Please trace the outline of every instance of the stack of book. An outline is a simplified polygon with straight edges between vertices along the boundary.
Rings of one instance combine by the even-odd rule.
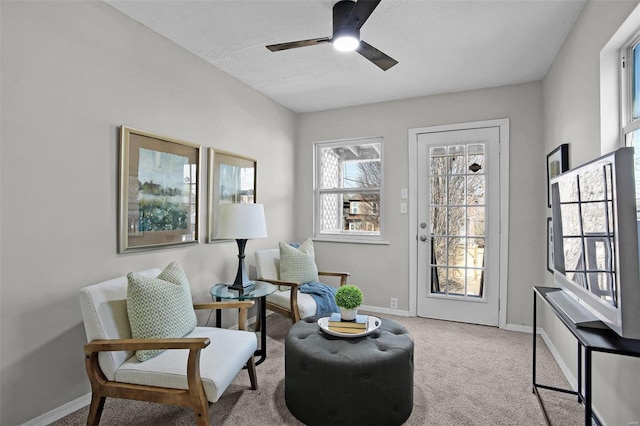
[[[341,319],[341,313],[333,313],[330,317],[328,323],[328,328],[332,331],[343,333],[355,334],[362,333],[366,331],[368,326],[368,315],[357,315],[356,320],[346,321]]]

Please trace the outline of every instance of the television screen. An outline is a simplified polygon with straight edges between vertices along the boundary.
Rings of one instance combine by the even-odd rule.
[[[621,148],[586,164],[577,167],[553,178],[551,182],[554,281],[565,291],[554,296],[553,302],[579,325],[599,327],[605,325],[624,337],[640,339],[640,284],[638,223],[639,211],[636,201],[634,148]]]
[[[561,272],[569,279],[589,291],[604,303],[617,307],[617,292],[615,284],[617,256],[614,240],[614,224],[612,163],[596,165],[573,174],[552,184],[552,201],[559,207],[561,220],[553,223],[562,238],[555,239],[554,262],[555,270]]]

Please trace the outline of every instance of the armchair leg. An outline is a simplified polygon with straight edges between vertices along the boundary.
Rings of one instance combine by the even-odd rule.
[[[199,404],[193,408],[195,420],[197,426],[210,426],[211,424],[209,410],[209,404],[206,399]]]
[[[251,389],[256,390],[258,389],[258,386],[256,372],[256,368],[254,358],[255,357],[251,356],[248,361],[246,365],[247,370],[249,375],[251,385]]]
[[[92,396],[91,401],[90,408],[87,420],[87,426],[97,426],[99,423],[103,409],[105,403],[106,397],[97,396],[95,392],[92,392]]]

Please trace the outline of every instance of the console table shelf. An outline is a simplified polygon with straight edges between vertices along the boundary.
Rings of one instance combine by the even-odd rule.
[[[601,329],[577,327],[562,311],[549,301],[548,294],[562,289],[556,288],[534,286],[533,303],[533,391],[536,395],[544,415],[547,425],[551,424],[542,400],[538,392],[538,388],[572,394],[576,395],[585,408],[585,425],[591,425],[593,420],[599,425],[601,424],[593,412],[592,407],[592,352],[601,352],[634,357],[640,357],[640,340],[622,338],[610,329]],[[550,308],[577,340],[578,344],[578,364],[577,368],[578,376],[577,391],[540,384],[536,382],[536,341],[537,319],[537,295],[541,298]],[[584,361],[584,371],[581,367]]]

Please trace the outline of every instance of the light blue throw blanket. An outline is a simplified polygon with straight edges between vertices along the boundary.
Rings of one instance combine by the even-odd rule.
[[[340,312],[335,301],[335,296],[337,289],[319,282],[309,282],[311,283],[306,283],[299,286],[299,290],[300,292],[309,294],[315,300],[317,307],[316,315],[335,312]]]

